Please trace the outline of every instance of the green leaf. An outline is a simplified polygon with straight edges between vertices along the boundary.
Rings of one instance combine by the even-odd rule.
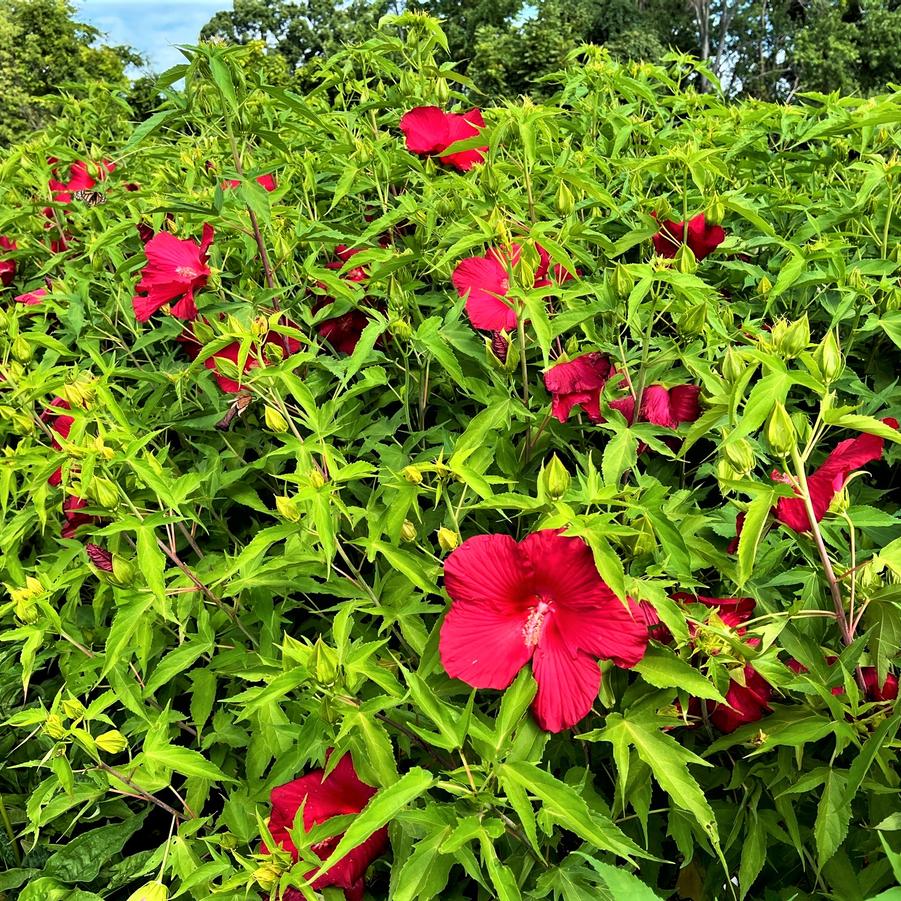
[[[152,526],[141,525],[136,530],[137,563],[146,580],[147,584],[158,600],[165,602],[165,584],[164,575],[166,563],[165,558],[157,543],[155,532]]]
[[[572,852],[585,859],[603,880],[615,899],[625,901],[659,901],[659,896],[649,887],[636,876],[621,867],[612,866],[580,851]]]
[[[170,745],[159,747],[146,743],[144,753],[147,761],[162,768],[172,770],[186,776],[193,776],[215,781],[238,781],[226,775],[218,766],[207,760],[201,753],[192,749]]]
[[[498,901],[521,901],[522,896],[512,871],[509,867],[500,862],[495,848],[494,839],[483,830],[480,837],[480,843],[483,859],[491,882],[494,887]]]
[[[724,703],[726,701],[713,684],[703,677],[700,672],[667,648],[662,648],[649,645],[643,658],[632,668],[648,683],[659,688],[680,688],[692,696]]]
[[[632,467],[637,462],[637,438],[629,429],[620,429],[607,443],[604,449],[602,460],[602,474],[605,485],[612,486],[618,485],[623,473]]]
[[[495,753],[499,754],[504,745],[532,702],[537,691],[537,685],[529,668],[523,667],[512,684],[505,690],[496,720],[494,733],[495,737],[494,745]]]
[[[362,844],[372,835],[391,821],[411,802],[426,792],[435,783],[432,774],[418,767],[413,767],[402,778],[392,785],[378,792],[354,819],[332,852],[309,881],[312,882],[328,870],[351,850]]]
[[[539,767],[523,762],[508,762],[498,767],[498,775],[519,785],[541,801],[543,810],[561,825],[598,849],[611,852],[630,861],[633,856],[650,857],[615,825],[610,818],[590,809],[585,801],[575,789]]]
[[[96,879],[109,860],[120,852],[130,837],[142,827],[146,814],[146,809],[144,813],[134,816],[113,825],[103,826],[83,833],[71,839],[61,848],[53,853],[45,863],[43,869],[44,875],[54,877],[65,882],[78,882],[89,883]]]
[[[742,899],[746,897],[763,868],[766,861],[767,839],[766,831],[759,819],[755,810],[750,818],[750,824],[742,845],[739,872],[739,882]]]
[[[745,585],[752,573],[758,549],[763,536],[776,495],[772,490],[759,494],[749,505],[739,539],[738,550],[738,560],[737,583],[739,588]]]
[[[847,782],[845,774],[835,769],[829,769],[818,807],[814,830],[814,835],[817,851],[819,868],[829,861],[841,845],[846,837],[851,816],[850,802],[846,800],[847,790]]]

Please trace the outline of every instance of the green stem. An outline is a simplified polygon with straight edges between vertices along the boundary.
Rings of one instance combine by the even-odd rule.
[[[2,821],[15,857],[16,865],[21,867],[22,861],[21,850],[10,818],[4,802],[2,794],[0,794],[0,819]]]

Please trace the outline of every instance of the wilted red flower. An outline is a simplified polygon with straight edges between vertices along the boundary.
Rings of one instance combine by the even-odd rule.
[[[72,406],[65,400],[56,396],[51,402],[50,408],[42,413],[40,418],[44,422],[49,422],[49,428],[63,439],[68,439],[74,420],[72,416],[66,413],[56,414],[54,409],[70,410]],[[51,474],[47,482],[54,487],[58,486],[61,481],[61,466]],[[55,437],[52,440],[52,446],[56,451],[61,451],[62,447]]]
[[[709,717],[714,726],[724,733],[731,733],[740,726],[760,720],[769,710],[769,703],[772,693],[772,688],[761,675],[748,664],[743,669],[744,684],[737,680],[732,679],[725,695],[726,705],[708,701]]]
[[[458,263],[452,275],[452,282],[460,297],[466,297],[465,310],[474,328],[489,331],[514,330],[517,325],[516,313],[504,299],[510,290],[509,272],[520,262],[522,246],[515,243],[508,249],[490,248],[484,256],[467,257]],[[541,262],[535,274],[534,287],[541,287],[553,283],[548,277],[550,270],[550,259],[545,248],[535,244]],[[553,280],[559,283],[570,279],[574,276],[558,264],[554,269]]]
[[[206,285],[210,272],[207,252],[213,240],[214,231],[211,225],[205,223],[200,244],[193,239],[179,239],[167,232],[159,232],[144,245],[147,262],[142,272],[142,278],[136,287],[136,295],[133,299],[134,312],[138,321],[145,322],[165,304],[175,301],[170,310],[177,318],[189,320],[196,318],[197,310],[194,300],[194,292]]]
[[[18,295],[14,298],[16,302],[31,306],[41,304],[48,292],[46,288],[36,288],[38,289]]]
[[[884,438],[863,432],[857,437],[840,442],[829,455],[820,468],[807,477],[810,498],[817,523],[823,518],[836,495],[842,490],[850,474],[865,465],[881,458],[884,446]],[[806,532],[812,528],[803,499],[799,498],[779,498],[775,510],[776,519],[797,532]],[[882,422],[897,430],[898,422],[893,418],[887,418]],[[774,481],[786,481],[786,477],[774,470],[771,477]]]
[[[276,184],[274,178],[271,174],[264,174],[256,178],[257,183],[261,185],[267,192],[273,192],[276,188]],[[223,187],[230,188],[238,187],[241,183],[239,179],[230,179],[225,181]]]
[[[0,259],[0,283],[4,287],[8,287],[14,279],[17,267],[16,261],[11,259]],[[9,252],[17,250],[17,245],[15,241],[5,236],[0,236],[0,250]]]
[[[271,794],[272,810],[268,825],[272,838],[297,861],[299,854],[289,832],[302,807],[303,827],[305,831],[336,816],[360,813],[376,793],[376,789],[362,782],[357,775],[350,755],[346,754],[327,777],[323,769],[317,769],[273,790]],[[383,827],[351,851],[310,885],[315,891],[331,886],[343,888],[347,901],[362,901],[365,889],[364,878],[367,868],[388,848],[388,829]],[[312,850],[323,860],[327,859],[342,838],[338,835],[313,845]],[[285,901],[302,901],[302,893],[289,888],[284,895]],[[315,873],[315,869],[306,874],[307,880]],[[263,843],[261,853],[270,853]]]
[[[104,571],[109,572],[113,572],[113,558],[109,551],[93,543],[87,543],[85,547],[86,553],[92,565]]]
[[[551,412],[561,422],[565,422],[569,415],[573,406],[579,405],[591,421],[601,422],[600,399],[601,392],[611,372],[611,364],[609,358],[597,352],[590,352],[567,362],[558,363],[547,370],[544,375],[545,386],[552,396]]]
[[[642,395],[639,421],[645,421],[675,430],[681,422],[691,422],[697,420],[700,414],[700,407],[699,403],[700,387],[693,385],[678,385],[668,389],[658,383],[646,388]],[[609,406],[621,412],[629,423],[633,424],[635,420],[635,400],[630,394],[624,397],[610,402]]]
[[[652,237],[656,253],[664,257],[673,258],[685,240],[698,261],[703,260],[725,240],[726,234],[721,226],[708,224],[704,212],[689,220],[686,233],[685,222],[666,220],[661,223],[660,231]]]
[[[464,114],[447,113],[435,106],[425,106],[412,109],[401,118],[399,126],[405,137],[407,150],[420,155],[437,154],[442,162],[466,172],[475,164],[483,161],[487,145],[472,149],[448,154],[443,152],[452,144],[478,135],[485,124],[480,110],[475,108]]]
[[[633,667],[644,655],[649,636],[643,615],[635,602],[621,603],[599,575],[591,551],[581,539],[562,535],[560,530],[540,530],[518,543],[510,536],[493,534],[472,537],[451,553],[445,564],[445,588],[453,601],[440,631],[439,650],[447,674],[477,688],[505,689],[530,659],[538,688],[533,710],[540,726],[555,733],[572,726],[588,714],[598,694],[601,679],[597,658],[609,659],[621,667]]]
[[[322,338],[330,343],[335,350],[341,353],[351,354],[355,348],[363,331],[369,322],[369,318],[363,310],[355,308],[343,314],[323,321],[316,326],[317,332]],[[363,248],[352,248],[340,243],[335,249],[338,260],[327,263],[326,268],[340,271],[351,258],[361,252]],[[344,280],[356,283],[364,282],[368,277],[368,270],[363,266],[353,266],[341,275]],[[326,295],[317,299],[313,307],[313,312],[317,313],[334,302],[334,298]],[[320,283],[321,289],[327,289],[324,284]]]
[[[64,523],[60,534],[63,539],[73,538],[78,528],[83,525],[95,522],[95,517],[81,512],[89,503],[85,500],[72,495],[66,497],[63,503],[63,508]]]

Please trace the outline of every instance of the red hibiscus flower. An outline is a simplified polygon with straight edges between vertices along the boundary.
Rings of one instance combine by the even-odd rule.
[[[369,322],[369,318],[363,310],[355,308],[343,314],[323,321],[316,326],[318,334],[340,353],[351,354],[354,350],[363,331]],[[355,255],[362,252],[362,248],[350,248],[346,245],[340,243],[335,250],[338,260],[327,263],[326,268],[334,270],[342,270],[347,262]],[[368,270],[363,266],[353,266],[341,275],[344,280],[356,283],[364,282],[368,277]],[[312,311],[316,313],[335,302],[333,297],[327,296],[317,299]],[[319,288],[326,289],[325,284],[321,283]]]
[[[69,180],[65,183],[56,178],[56,170],[54,170],[54,177],[49,182],[54,201],[66,204],[71,202],[75,193],[90,190],[96,186],[98,180],[102,180],[116,169],[116,165],[109,161],[105,160],[93,167],[97,178],[96,180],[91,173],[89,163],[82,161],[77,161],[70,166]]]
[[[445,564],[445,587],[453,602],[440,630],[439,652],[447,674],[477,688],[505,689],[530,659],[538,688],[533,708],[539,726],[555,733],[573,726],[589,712],[598,694],[601,679],[597,658],[609,659],[621,667],[633,667],[644,655],[649,635],[638,604],[623,605],[599,576],[590,550],[580,538],[564,537],[559,530],[541,530],[518,543],[511,536],[491,534],[470,538],[450,554]]]
[[[16,302],[29,306],[38,305],[42,303],[44,298],[48,292],[46,288],[37,288],[35,290],[18,295],[14,298]]]
[[[721,225],[708,225],[704,212],[690,219],[685,229],[685,223],[668,220],[661,223],[660,231],[652,237],[656,253],[664,257],[673,258],[685,240],[698,261],[702,260],[712,252],[725,240],[726,234]]]
[[[276,184],[274,178],[271,174],[264,174],[256,178],[257,183],[261,185],[267,192],[273,192],[276,188]],[[224,182],[223,187],[228,188],[233,188],[237,187],[241,184],[240,180],[234,179],[235,180],[229,179]]]
[[[60,533],[63,539],[73,538],[80,526],[96,522],[95,517],[81,512],[89,504],[86,500],[70,495],[64,500],[63,509],[64,523]]]
[[[72,406],[65,400],[56,396],[51,402],[50,408],[42,413],[40,418],[44,422],[49,422],[49,428],[63,439],[68,439],[74,421],[73,417],[67,414],[55,414],[54,409],[70,410]],[[51,474],[47,482],[54,487],[58,486],[61,481],[61,466]],[[55,437],[52,440],[52,447],[58,451],[62,451],[62,447]]]
[[[305,831],[336,816],[360,813],[375,794],[377,790],[358,779],[350,754],[343,756],[332,772],[326,777],[323,769],[317,769],[273,790],[271,794],[272,811],[268,825],[273,839],[297,861],[299,855],[289,833],[299,812],[303,806],[302,820]],[[388,829],[384,826],[363,843],[352,850],[310,885],[315,891],[331,886],[343,888],[347,901],[362,901],[364,894],[364,876],[370,864],[388,848]],[[312,850],[323,860],[327,859],[340,841],[340,834],[316,844]],[[302,901],[302,893],[289,888],[284,896],[285,901]],[[317,871],[312,870],[304,877],[308,879]],[[270,853],[264,844],[261,853]]]
[[[822,520],[836,495],[842,490],[850,474],[865,465],[881,458],[884,446],[884,438],[862,432],[858,437],[841,441],[829,455],[820,468],[806,478],[816,522]],[[806,532],[812,527],[803,500],[799,498],[780,498],[775,509],[775,518],[797,532]],[[771,477],[774,481],[787,481],[786,477],[774,470]],[[897,430],[898,422],[893,418],[887,418],[882,422]]]
[[[551,414],[561,422],[566,422],[573,406],[580,405],[590,420],[601,422],[600,399],[601,392],[611,372],[611,363],[607,357],[597,352],[592,352],[563,363],[559,363],[550,368],[544,375],[545,386],[552,396]]]
[[[725,695],[726,704],[718,704],[714,702],[707,702],[710,721],[722,732],[730,733],[736,730],[739,726],[758,721],[770,710],[769,703],[772,693],[772,689],[765,679],[747,664],[743,670],[744,684],[733,678]]]
[[[642,394],[640,414],[638,420],[673,429],[683,422],[692,422],[698,419],[700,412],[699,398],[700,387],[692,385],[678,385],[668,389],[656,383],[646,388]],[[621,412],[629,423],[633,424],[635,420],[635,400],[630,394],[624,397],[610,402],[609,406]]]
[[[521,254],[521,244],[512,244],[509,250],[492,248],[483,256],[465,258],[458,263],[452,275],[452,282],[460,297],[466,297],[465,310],[474,328],[491,331],[513,331],[517,325],[516,313],[504,299],[510,290],[510,270],[518,264]],[[535,244],[541,262],[535,274],[534,287],[546,286],[553,283],[548,277],[550,271],[549,257],[545,249]],[[553,269],[553,280],[559,283],[573,278],[573,274],[558,265]]]
[[[0,283],[4,287],[8,287],[14,279],[17,267],[16,261],[11,259],[0,259]],[[0,236],[0,250],[8,252],[17,250],[17,244],[11,239],[4,236]]]
[[[147,262],[142,272],[142,278],[136,287],[136,295],[133,299],[134,312],[138,321],[145,322],[165,304],[175,301],[170,310],[177,318],[189,320],[196,318],[197,308],[194,299],[194,292],[206,285],[210,273],[207,252],[213,240],[214,231],[211,225],[205,224],[199,245],[194,239],[179,239],[166,232],[159,232],[144,245]]]
[[[536,249],[539,255],[540,263],[535,275],[534,287],[546,287],[555,284],[562,284],[581,274],[581,270],[577,269],[575,275],[560,264],[555,264],[551,267],[550,255],[544,247],[536,243]]]
[[[401,118],[399,126],[405,137],[407,149],[419,155],[437,154],[442,163],[456,167],[459,171],[467,171],[474,165],[483,161],[487,146],[448,154],[443,152],[452,144],[478,135],[485,124],[480,110],[475,108],[464,114],[447,113],[434,106],[425,106],[412,109]]]

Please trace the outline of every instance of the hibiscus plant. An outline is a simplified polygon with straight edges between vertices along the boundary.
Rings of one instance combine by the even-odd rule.
[[[675,55],[659,66],[617,63],[597,48],[581,48],[549,84],[552,100],[491,107],[447,57],[437,22],[410,13],[386,19],[368,41],[323,60],[308,94],[265,83],[249,49],[203,43],[161,78],[162,108],[132,130],[73,99],[53,126],[0,156],[0,377],[2,602],[0,612],[0,895],[25,901],[110,899],[583,899],[896,898],[901,875],[898,655],[901,638],[901,528],[898,487],[901,340],[900,96],[859,100],[811,95],[798,105],[729,104],[692,88],[698,64]]]

